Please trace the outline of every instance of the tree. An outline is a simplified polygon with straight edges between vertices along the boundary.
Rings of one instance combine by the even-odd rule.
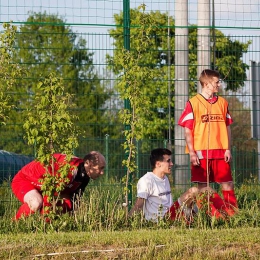
[[[140,28],[140,18],[143,14],[148,18],[155,20],[156,24],[146,37],[153,39],[147,47],[143,56],[142,65],[148,68],[157,68],[159,77],[154,82],[145,85],[143,92],[150,97],[151,104],[148,109],[151,113],[145,124],[146,131],[143,132],[143,138],[156,138],[167,137],[165,133],[168,129],[168,116],[170,112],[173,125],[173,109],[168,112],[168,95],[173,96],[174,90],[174,86],[173,82],[174,76],[174,54],[168,51],[168,38],[170,42],[171,49],[174,49],[175,40],[174,19],[169,16],[170,25],[170,29],[168,33],[168,15],[159,11],[142,14],[139,9],[130,9],[131,24],[130,33],[131,40],[130,44],[131,48],[130,52],[137,52],[141,47],[136,36]],[[243,85],[246,78],[246,70],[249,66],[244,63],[241,58],[243,54],[247,51],[250,42],[245,43],[241,43],[237,41],[232,41],[230,37],[226,37],[221,31],[216,30],[216,64],[218,69],[226,82],[227,89],[236,90]],[[116,64],[115,57],[122,52],[124,35],[123,34],[123,12],[114,15],[115,22],[117,26],[109,31],[111,37],[114,38],[114,48],[115,46],[114,56],[107,55],[107,59],[113,72],[117,75],[122,74],[122,67]],[[189,84],[190,94],[196,93],[197,73],[197,31],[196,26],[192,25],[189,30]],[[172,92],[168,94],[168,81],[170,81]],[[167,72],[167,66],[171,66],[171,73],[170,78]],[[174,108],[174,100],[172,99],[170,106]]]
[[[69,162],[72,158],[74,149],[78,146],[78,130],[75,124],[77,117],[71,114],[68,108],[74,105],[71,101],[72,96],[66,92],[62,80],[56,77],[54,73],[50,73],[48,77],[38,83],[37,88],[37,93],[34,97],[31,108],[30,108],[25,122],[23,126],[26,132],[26,139],[28,144],[36,147],[36,159],[43,164],[46,170],[41,188],[44,197],[46,195],[52,203],[52,209],[47,209],[56,216],[57,210],[56,205],[61,200],[60,196],[60,192],[64,190],[66,184],[69,182],[68,173],[71,166],[68,164],[61,165],[58,174],[55,173],[54,165],[55,161],[53,154],[58,153],[66,154],[66,161]]]
[[[257,150],[257,140],[252,139],[251,128],[252,125],[251,120],[251,112],[249,107],[247,107],[245,103],[241,101],[238,97],[234,95],[231,95],[226,97],[227,100],[229,104],[229,109],[232,117],[234,121],[235,122],[231,125],[232,147],[236,147],[237,150],[241,151],[245,151],[252,152],[254,149]],[[241,94],[243,94],[242,91]]]
[[[48,15],[45,13],[31,13],[24,25],[20,27],[19,33],[16,42],[16,53],[14,61],[29,71],[28,77],[20,78],[13,96],[13,101],[15,105],[15,109],[10,117],[8,132],[9,140],[1,143],[1,147],[17,152],[29,153],[25,143],[10,140],[16,136],[23,138],[22,123],[24,119],[26,108],[30,107],[33,97],[37,92],[36,88],[38,81],[45,77],[51,72],[55,72],[57,76],[63,79],[65,87],[65,91],[73,95],[73,101],[76,105],[74,111],[79,118],[79,126],[84,132],[86,137],[92,137],[100,134],[102,130],[100,123],[101,118],[104,111],[100,109],[103,105],[108,97],[108,93],[102,84],[96,71],[93,64],[93,53],[89,52],[86,46],[86,40],[72,31],[70,27],[66,25],[64,21],[56,15]]]
[[[22,72],[18,65],[11,62],[12,60],[12,56],[14,51],[13,47],[13,43],[15,39],[16,30],[17,30],[16,26],[9,24],[3,24],[4,31],[0,35],[0,54],[1,52],[0,61],[0,125],[5,124],[12,105],[10,102],[11,97],[10,93],[12,90],[16,81],[16,77],[22,74]]]
[[[130,51],[137,60],[132,62],[138,62],[138,66],[143,70],[145,69],[157,72],[152,81],[137,71],[136,75],[136,79],[142,82],[143,87],[142,94],[149,96],[149,106],[146,108],[149,113],[149,118],[145,112],[142,119],[143,121],[143,137],[150,138],[157,138],[161,139],[168,134],[166,134],[168,123],[168,88],[167,90],[168,82],[167,67],[165,65],[164,49],[159,50],[163,39],[164,32],[167,32],[167,28],[161,29],[165,31],[158,34],[160,28],[167,23],[167,16],[161,16],[159,12],[151,13],[154,15],[147,14],[141,11],[131,9],[130,12],[131,21],[130,46]],[[120,76],[123,72],[123,68],[115,61],[115,57],[119,57],[123,47],[123,29],[121,26],[123,23],[123,17],[121,12],[119,15],[115,14],[115,20],[118,27],[109,31],[111,37],[115,39],[114,45],[115,47],[114,56],[107,55],[107,59],[110,66],[114,73]],[[140,23],[146,20],[153,21],[153,26],[146,25],[144,35],[147,40],[140,43],[139,37],[141,28],[144,25]],[[121,88],[118,92],[123,93],[125,89]],[[140,53],[142,57],[140,60]],[[172,106],[174,104],[172,100]]]
[[[248,48],[252,41],[247,41],[246,43],[242,43],[237,40],[232,41],[231,36],[225,36],[220,30],[215,30],[215,37],[211,36],[211,42],[215,41],[215,52],[211,51],[211,59],[213,62],[213,54],[216,60],[215,64],[212,64],[212,69],[215,69],[219,71],[223,80],[225,81],[226,85],[226,90],[236,91],[243,87],[247,78],[246,71],[249,67],[242,59],[243,54],[247,52]],[[196,25],[192,25],[189,30],[189,71],[190,79],[194,83],[190,84],[190,88],[191,92],[197,92],[195,82],[197,82],[196,78],[197,68],[197,32]],[[211,30],[211,34],[213,34],[213,30]]]
[[[122,122],[127,127],[124,131],[125,141],[123,145],[126,156],[126,160],[123,160],[123,165],[126,166],[127,171],[125,181],[125,205],[128,206],[126,211],[127,213],[131,202],[128,197],[129,189],[131,188],[129,184],[132,176],[131,175],[137,170],[136,159],[137,148],[135,142],[141,139],[144,134],[142,133],[148,130],[144,127],[151,114],[151,102],[149,96],[146,92],[145,86],[158,82],[156,80],[160,77],[159,70],[155,67],[149,67],[149,61],[145,60],[148,49],[153,43],[154,41],[152,37],[150,37],[150,33],[154,30],[155,22],[152,17],[146,16],[144,12],[146,6],[142,5],[140,7],[143,11],[139,18],[139,29],[135,35],[138,48],[134,51],[130,51],[126,49],[123,49],[114,56],[114,65],[121,70],[122,75],[120,75],[117,87],[119,91],[120,95],[123,100],[129,100],[130,105],[129,108],[125,108],[120,111],[119,116]]]

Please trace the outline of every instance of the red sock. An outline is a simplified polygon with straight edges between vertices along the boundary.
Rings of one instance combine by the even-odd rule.
[[[234,208],[238,208],[237,201],[235,195],[234,190],[222,190],[223,195],[225,203],[228,205],[230,205],[234,207]]]
[[[62,207],[62,209],[60,213],[65,213],[71,211],[73,210],[71,209],[73,209],[71,200],[69,199],[64,198],[64,199],[61,200],[63,201],[58,201],[56,205],[58,207]],[[43,207],[41,211],[41,214],[47,214],[49,213],[49,209],[48,211],[47,207],[52,207],[52,205],[49,201],[48,203],[48,197],[46,196],[44,196],[43,201]]]
[[[72,209],[72,203],[70,199],[64,199],[66,198],[62,199],[62,201],[59,201],[57,204],[57,206],[61,206],[62,208],[62,213],[66,213],[67,212],[72,211],[73,207]]]
[[[178,201],[175,201],[169,210],[170,219],[173,220],[175,220],[178,212],[178,210],[180,207],[180,205]]]
[[[25,204],[22,204],[20,208],[18,210],[14,219],[17,220],[24,216],[25,217],[26,217],[34,213],[29,207],[27,203],[23,203]]]
[[[221,198],[217,193],[214,193],[214,194],[210,196],[209,201],[210,206],[208,207],[210,208],[208,212],[208,210],[205,211],[211,216],[213,216],[217,219],[221,219],[220,218],[224,219],[224,217],[219,210],[220,209],[223,207],[225,207],[225,203],[224,202]],[[207,204],[208,202],[208,194],[201,194],[201,198],[197,200],[197,205],[200,210],[206,202]]]
[[[224,219],[226,218],[222,215],[224,214],[221,214],[219,210],[215,207],[213,203],[210,204],[211,212],[211,216],[213,216],[217,219]]]
[[[215,192],[215,194],[214,192],[210,198],[210,200],[213,204],[216,209],[220,210],[224,210],[226,209],[226,205],[222,198],[221,198],[217,192]]]

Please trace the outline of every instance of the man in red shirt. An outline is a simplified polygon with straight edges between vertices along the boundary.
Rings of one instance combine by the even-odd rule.
[[[234,191],[234,187],[230,164],[232,158],[231,151],[231,135],[230,126],[233,122],[228,109],[228,102],[223,98],[216,95],[221,85],[220,80],[220,74],[216,71],[208,69],[202,71],[200,77],[200,81],[202,88],[202,92],[189,100],[178,122],[180,126],[184,127],[185,131],[186,147],[186,153],[189,153],[191,165],[191,181],[198,184],[199,189],[206,187],[211,182],[215,182],[221,184],[224,202],[216,192],[213,196],[212,199],[216,208],[220,211],[224,209],[229,215],[233,215],[237,206],[237,202]],[[214,214],[222,216],[214,211]]]
[[[42,181],[46,172],[46,168],[38,161],[32,161],[21,169],[13,178],[11,186],[14,194],[22,203],[22,205],[19,209],[14,219],[18,219],[23,216],[27,216],[37,211],[44,213],[44,206],[51,206],[46,196],[43,198],[41,189],[42,185]],[[104,170],[106,162],[104,157],[100,152],[92,151],[82,159],[74,156],[69,163],[71,167],[67,176],[69,180],[64,189],[60,195],[63,202],[61,206],[62,206],[64,212],[73,210],[72,200],[78,195],[82,195],[91,178],[94,180],[104,174]],[[66,163],[66,154],[53,154],[54,162],[54,168],[49,167],[47,169],[50,173],[53,168],[56,175],[60,167]]]

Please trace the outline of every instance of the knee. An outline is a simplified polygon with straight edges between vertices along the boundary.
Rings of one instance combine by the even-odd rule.
[[[188,205],[195,199],[198,194],[198,188],[196,187],[193,187],[189,188],[186,192],[181,195],[179,199],[181,203],[187,203]]]
[[[32,199],[29,201],[27,203],[30,209],[34,212],[35,212],[41,209],[43,204],[43,203],[42,199],[35,198],[33,199]]]
[[[226,182],[228,183],[223,183],[221,184],[222,188],[222,190],[233,190],[234,188],[234,183],[232,182]]]
[[[30,209],[34,212],[42,208],[43,203],[43,199],[41,194],[37,191],[36,190],[32,190],[25,194],[24,199],[24,203],[27,203]]]
[[[216,192],[213,188],[209,187],[204,187],[198,190],[200,191],[198,192],[203,193],[207,193],[207,192],[211,193],[215,193]]]
[[[188,191],[189,195],[192,197],[194,197],[198,195],[199,189],[196,187],[191,187]]]

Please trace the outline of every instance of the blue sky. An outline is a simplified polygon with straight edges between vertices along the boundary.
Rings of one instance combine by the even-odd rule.
[[[37,0],[0,0],[0,21],[9,21],[12,19],[18,21],[24,21],[29,11],[33,11],[37,12],[42,11],[47,11],[47,13],[59,13],[60,15],[64,15],[69,23],[78,24],[112,24],[113,20],[113,14],[119,12],[123,7],[123,1],[117,0]],[[243,27],[260,27],[260,5],[259,0],[215,0],[215,14],[216,26]],[[163,12],[169,10],[169,14],[174,16],[174,0],[130,0],[131,8],[137,8],[140,4],[145,3],[146,5],[147,11],[154,10],[159,10]],[[190,23],[196,23],[197,17],[197,0],[188,0],[189,12],[189,19]]]
[[[0,0],[0,22],[7,22],[12,21],[20,23],[26,20],[29,11],[38,12],[46,12],[52,14],[57,14],[63,17],[72,27],[73,31],[84,34],[92,34],[91,37],[86,35],[89,48],[94,50],[96,59],[98,63],[103,63],[98,53],[106,51],[108,52],[111,47],[111,39],[106,35],[108,31],[113,25],[113,15],[120,12],[123,8],[123,0],[31,0]],[[215,25],[227,35],[234,36],[240,41],[245,42],[252,38],[253,42],[250,48],[250,52],[243,57],[244,61],[256,60],[260,61],[259,43],[260,31],[260,0],[215,0]],[[174,0],[130,0],[130,8],[137,8],[140,4],[145,3],[147,11],[154,10],[159,10],[162,12],[167,12],[174,17]],[[188,0],[189,23],[197,23],[197,0]]]

